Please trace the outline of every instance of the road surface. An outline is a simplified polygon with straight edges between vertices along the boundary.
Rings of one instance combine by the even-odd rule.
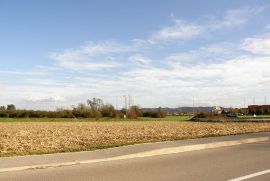
[[[70,166],[42,169],[36,169],[12,172],[8,172],[0,173],[0,180],[11,181],[27,181],[37,180],[44,181],[55,181],[62,180],[69,181],[73,180],[110,181],[150,181],[155,180],[159,181],[182,180],[213,180],[217,181],[222,180],[229,180],[233,179],[238,180],[245,180],[270,181],[270,142],[259,142],[257,143],[245,144],[229,147],[225,147],[180,153],[170,154],[148,157],[120,160],[96,163],[92,164],[82,164]]]

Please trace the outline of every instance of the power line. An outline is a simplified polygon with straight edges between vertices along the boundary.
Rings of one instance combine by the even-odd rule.
[[[195,107],[194,103],[195,105],[194,100],[194,95],[193,97],[193,116],[195,115],[195,111],[194,108],[195,110],[194,105]]]

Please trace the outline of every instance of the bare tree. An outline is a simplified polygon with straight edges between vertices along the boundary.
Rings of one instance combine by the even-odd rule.
[[[103,100],[99,98],[93,98],[92,100],[88,99],[90,100],[87,100],[87,104],[89,105],[92,112],[96,118],[97,119],[101,117],[102,116],[101,112],[104,105]]]
[[[102,108],[104,104],[103,105],[103,100],[99,98],[93,98],[92,100],[88,99],[87,102],[87,103],[90,107],[92,111],[100,111]]]

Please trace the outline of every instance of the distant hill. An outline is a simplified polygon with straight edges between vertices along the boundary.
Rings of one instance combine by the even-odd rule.
[[[167,108],[163,108],[167,113],[171,114],[180,112],[191,113],[193,112],[193,108],[195,112],[200,111],[208,113],[212,112],[213,108],[213,107],[186,107],[173,108],[169,108],[165,107]],[[141,110],[144,112],[153,111],[157,109],[158,108],[142,108]],[[228,108],[221,108],[226,110]]]

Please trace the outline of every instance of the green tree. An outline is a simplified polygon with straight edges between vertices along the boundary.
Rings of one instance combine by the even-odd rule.
[[[5,106],[0,106],[0,111],[5,111],[6,110]]]
[[[12,111],[16,110],[16,106],[13,104],[9,104],[11,105],[7,105],[7,109],[8,111]]]
[[[158,116],[159,118],[163,118],[167,116],[167,112],[165,110],[164,112],[164,108],[163,110],[160,106],[157,110]]]
[[[103,117],[116,117],[117,115],[117,113],[114,107],[115,106],[113,106],[110,104],[105,104],[107,105],[103,105],[103,107],[101,109],[101,113]]]

